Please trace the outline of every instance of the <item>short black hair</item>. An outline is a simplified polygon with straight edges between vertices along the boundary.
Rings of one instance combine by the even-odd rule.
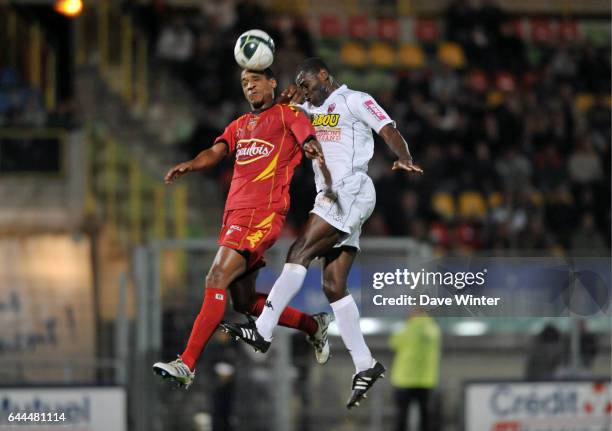
[[[302,72],[305,72],[315,74],[321,70],[325,70],[329,73],[332,73],[327,65],[321,58],[317,57],[312,57],[307,59],[300,65],[296,71],[296,75]]]
[[[269,66],[268,68],[267,68],[263,70],[259,70],[245,69],[244,71],[252,73],[261,74],[265,76],[268,80],[272,79],[276,79],[276,77],[273,71]]]

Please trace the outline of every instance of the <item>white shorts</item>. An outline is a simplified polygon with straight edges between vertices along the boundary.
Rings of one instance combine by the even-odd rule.
[[[314,207],[310,212],[318,215],[331,225],[346,234],[334,247],[349,246],[359,249],[359,239],[362,226],[372,213],[376,202],[376,195],[373,183],[367,174],[359,172],[340,181],[332,187],[337,196],[335,200],[328,198],[323,192],[319,192],[316,197]]]

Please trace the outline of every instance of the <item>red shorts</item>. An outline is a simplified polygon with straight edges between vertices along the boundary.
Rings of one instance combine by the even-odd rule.
[[[265,266],[264,254],[276,241],[280,235],[285,219],[285,215],[272,210],[250,209],[237,209],[224,212],[222,227],[218,241],[218,244],[241,252],[247,260],[247,269],[252,270]]]

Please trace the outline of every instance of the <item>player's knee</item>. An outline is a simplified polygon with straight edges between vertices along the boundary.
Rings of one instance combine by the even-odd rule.
[[[225,289],[227,286],[227,276],[223,270],[215,266],[213,266],[208,273],[206,277],[206,288],[218,288]]]
[[[287,258],[287,262],[301,265],[305,267],[308,267],[313,258],[309,255],[309,251],[306,242],[303,238],[300,238],[291,246]]]
[[[331,279],[323,280],[322,288],[326,296],[330,302],[334,302],[341,299],[346,296],[347,288],[346,283],[341,283],[335,280]]]

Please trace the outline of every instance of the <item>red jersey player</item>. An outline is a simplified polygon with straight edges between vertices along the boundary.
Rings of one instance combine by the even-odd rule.
[[[185,351],[175,360],[169,363],[159,362],[152,366],[156,373],[187,388],[192,384],[195,374],[195,365],[209,339],[222,320],[226,304],[226,289],[230,289],[234,308],[240,312],[258,316],[264,307],[266,295],[255,292],[255,282],[259,268],[265,265],[263,255],[276,241],[282,229],[290,203],[289,188],[295,167],[300,163],[302,148],[308,158],[317,159],[324,165],[321,148],[315,137],[315,131],[306,115],[292,107],[274,102],[274,91],[277,84],[270,69],[260,72],[244,70],[241,75],[242,90],[253,110],[234,120],[214,142],[211,148],[203,151],[192,160],[174,166],[165,177],[165,182],[170,183],[188,172],[210,169],[231,153],[235,156],[233,177],[226,203],[219,240],[219,249],[206,277],[204,300],[200,311],[194,323]],[[282,325],[304,331],[315,348],[318,363],[325,363],[329,357],[327,329],[331,319],[327,312],[311,316],[288,306],[283,312],[280,321]]]

